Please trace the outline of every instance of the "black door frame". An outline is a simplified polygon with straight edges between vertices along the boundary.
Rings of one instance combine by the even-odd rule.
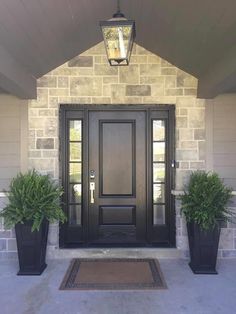
[[[159,112],[165,111],[168,115],[168,121],[167,130],[169,135],[167,144],[168,148],[167,164],[168,188],[170,196],[168,200],[168,214],[169,220],[168,232],[168,241],[156,242],[150,241],[151,234],[155,233],[158,237],[158,233],[154,230],[150,233],[147,232],[147,243],[145,247],[176,247],[176,234],[174,196],[171,193],[175,183],[175,170],[172,166],[175,159],[175,106],[166,104],[160,105],[106,105],[102,104],[97,105],[81,104],[60,104],[59,117],[60,122],[59,131],[60,135],[59,148],[59,179],[63,186],[67,187],[68,185],[66,174],[67,174],[67,160],[65,160],[66,153],[68,149],[68,138],[66,130],[67,126],[67,119],[81,119],[83,125],[82,148],[83,167],[82,171],[83,183],[82,197],[83,201],[83,211],[82,224],[88,226],[89,194],[89,171],[88,166],[89,154],[88,155],[89,146],[88,140],[89,127],[88,123],[89,111],[146,111],[146,133],[147,139],[151,139],[151,134],[152,130],[151,126],[151,122]],[[83,228],[80,226],[73,226],[69,231],[68,224],[60,224],[60,229],[59,244],[60,248],[85,247],[92,247],[87,243],[88,235],[88,228]],[[152,154],[151,140],[146,140],[147,163],[146,167],[147,179],[147,223],[146,227],[148,232],[148,226],[151,222],[152,198],[152,184],[151,180],[152,176],[151,170]],[[67,211],[66,205],[67,201],[67,191],[65,191],[62,201],[65,213]],[[80,241],[72,241],[76,238],[80,238]],[[132,247],[136,247],[140,245],[128,245]],[[120,245],[118,247],[126,247],[127,245]],[[101,246],[107,247],[105,244]]]

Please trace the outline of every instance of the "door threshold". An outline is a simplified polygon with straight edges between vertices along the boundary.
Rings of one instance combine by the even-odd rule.
[[[47,250],[47,258],[52,259],[80,258],[146,258],[169,259],[176,259],[181,258],[181,251],[176,248],[86,248],[66,249],[62,249],[58,248],[48,247]]]

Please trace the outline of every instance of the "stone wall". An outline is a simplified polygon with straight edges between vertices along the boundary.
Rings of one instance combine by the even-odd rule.
[[[205,101],[196,98],[197,80],[159,57],[135,44],[129,67],[109,67],[103,44],[100,43],[74,59],[54,70],[38,80],[38,99],[29,102],[29,167],[38,169],[41,173],[49,173],[58,180],[58,109],[60,104],[135,104],[175,104],[176,108],[176,159],[179,163],[179,167],[176,171],[176,189],[181,190],[191,170],[205,169]],[[179,206],[176,207],[177,245],[186,255],[187,247],[187,238],[183,220],[179,213]],[[49,241],[49,251],[53,252],[58,246],[58,226],[53,224],[50,228]]]

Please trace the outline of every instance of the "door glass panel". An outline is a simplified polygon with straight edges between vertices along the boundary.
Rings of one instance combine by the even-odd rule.
[[[156,225],[165,224],[165,205],[154,205],[153,208],[153,224]]]
[[[72,225],[80,225],[81,223],[81,205],[74,204],[69,206],[69,224]]]
[[[70,184],[69,195],[69,202],[72,203],[81,203],[82,189],[82,185],[80,184]]]
[[[153,120],[153,141],[165,141],[165,121],[163,120]]]
[[[156,182],[164,182],[165,178],[165,164],[163,163],[154,163],[153,166],[153,181]]]
[[[69,135],[68,156],[68,187],[67,191],[68,195],[67,194],[68,204],[68,221],[70,225],[81,225],[82,215],[81,211],[82,209],[82,120],[69,120],[69,132],[68,137]]]
[[[81,164],[79,163],[70,163],[70,182],[81,182]]]
[[[81,141],[81,137],[82,125],[81,120],[71,120],[70,122],[70,126],[69,137],[70,141]]]
[[[153,187],[153,202],[156,203],[165,203],[165,185],[163,184],[154,184]]]
[[[72,142],[71,144],[70,142],[70,161],[76,162],[80,162],[81,160],[81,143],[76,143]]]
[[[153,186],[153,193],[152,197],[153,203],[153,224],[156,225],[165,224],[165,206],[166,200],[165,202],[166,170],[166,125],[165,120],[152,120],[152,131],[153,129],[152,138],[152,142],[153,152],[152,156]]]
[[[165,142],[154,142],[153,145],[153,161],[165,161]]]

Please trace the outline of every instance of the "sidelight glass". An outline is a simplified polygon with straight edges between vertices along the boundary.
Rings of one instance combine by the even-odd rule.
[[[165,164],[163,163],[154,163],[153,166],[153,181],[156,182],[164,182],[165,178]]]
[[[154,184],[153,187],[153,202],[156,203],[164,203],[165,201],[165,185],[163,184]]]
[[[81,225],[82,192],[82,120],[69,120],[69,131],[68,138],[69,136],[68,151],[68,197],[67,195],[68,203],[68,207],[69,225]]]
[[[158,204],[154,205],[153,206],[153,224],[156,225],[160,225],[165,224],[165,205],[163,204],[164,205]]]
[[[69,223],[72,225],[80,225],[81,223],[81,205],[73,204],[71,205],[69,205]]]
[[[70,161],[75,162],[80,162],[81,160],[81,143],[77,143],[74,142],[70,143]]]
[[[70,141],[81,141],[82,133],[82,125],[81,120],[71,120],[70,123],[69,137]]]
[[[70,184],[69,191],[69,202],[72,203],[81,203],[82,195],[82,185],[80,184]]]
[[[166,177],[166,120],[153,120],[152,123],[152,169],[153,177],[152,175],[153,183],[152,195],[153,203],[153,225],[161,225],[165,224],[165,217],[166,201],[165,197]]]
[[[153,160],[154,162],[159,161],[164,162],[165,160],[165,142],[154,142],[153,145]]]
[[[165,120],[153,120],[153,141],[165,141]]]

